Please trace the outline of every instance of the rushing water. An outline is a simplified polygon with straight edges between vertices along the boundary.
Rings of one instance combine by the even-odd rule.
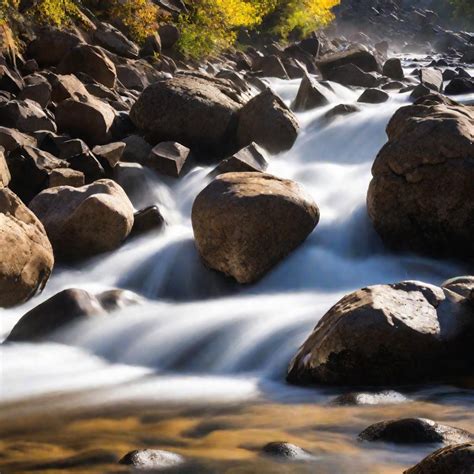
[[[288,362],[319,319],[342,295],[366,285],[416,279],[436,284],[467,272],[459,263],[432,260],[413,255],[395,255],[384,249],[367,218],[365,200],[373,159],[386,140],[385,125],[396,110],[409,102],[408,94],[393,94],[385,105],[361,105],[361,111],[328,124],[321,117],[335,104],[355,102],[361,93],[335,84],[330,106],[298,115],[303,129],[292,151],[270,158],[269,172],[301,183],[314,198],[321,210],[321,222],[306,242],[257,284],[242,288],[203,266],[194,247],[190,217],[193,199],[209,181],[209,168],[197,168],[178,181],[164,180],[133,164],[117,176],[137,208],[158,202],[169,224],[163,232],[132,240],[111,255],[99,257],[79,267],[56,269],[44,294],[16,309],[2,312],[0,338],[5,337],[22,314],[63,288],[78,287],[95,291],[115,287],[126,288],[146,297],[145,303],[117,312],[112,317],[80,323],[57,335],[54,342],[36,344],[13,344],[0,347],[2,419],[38,416],[38,408],[44,406],[50,411],[75,407],[109,409],[125,404],[136,406],[240,405],[247,428],[253,427],[252,406],[263,401],[275,436],[305,415],[303,406],[311,404],[319,415],[335,391],[290,387],[283,382]],[[406,394],[411,404],[363,414],[371,422],[406,412],[461,422],[468,428],[474,424],[472,415],[462,415],[474,399],[473,392],[443,387],[425,387]],[[350,472],[349,457],[361,449],[350,441],[362,426],[357,407],[342,413],[333,408],[333,446],[325,449],[333,454],[325,465],[329,472]],[[421,458],[421,451],[406,453],[373,449],[366,452],[360,466],[377,465],[385,473]],[[271,85],[288,104],[295,97],[300,81],[271,80]],[[191,455],[228,460],[241,459],[237,445],[218,457],[209,446],[191,450]],[[304,437],[287,431],[286,436],[316,449],[309,431]],[[254,463],[242,472],[260,472]],[[276,431],[278,413],[285,425]],[[438,405],[420,404],[424,400],[437,400]],[[464,101],[474,100],[474,95],[460,98]],[[275,439],[255,438],[263,443]],[[344,433],[345,438],[338,438],[334,433]]]

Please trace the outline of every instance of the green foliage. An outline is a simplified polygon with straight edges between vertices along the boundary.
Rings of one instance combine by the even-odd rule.
[[[474,27],[474,4],[473,0],[449,0],[454,9],[454,15],[455,19],[461,22],[461,24],[467,27]]]

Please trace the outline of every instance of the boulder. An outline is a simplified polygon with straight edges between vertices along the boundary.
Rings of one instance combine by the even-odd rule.
[[[464,443],[450,446],[439,449],[425,458],[417,465],[405,471],[404,474],[468,474],[473,472],[474,464],[474,443]]]
[[[25,203],[29,203],[33,197],[43,190],[49,187],[49,176],[52,170],[59,168],[65,168],[69,167],[68,163],[55,157],[51,154],[34,147],[24,146],[16,149],[9,154],[7,158],[8,165],[11,175],[10,187]]]
[[[298,446],[287,442],[270,442],[262,448],[262,452],[266,455],[284,460],[297,461],[302,461],[310,459],[314,457],[309,452]]]
[[[474,253],[474,241],[472,237],[474,230],[474,197],[472,157],[474,152],[474,107],[461,105],[441,96],[431,95],[419,99],[415,104],[399,109],[392,118],[387,127],[388,142],[380,151],[372,167],[373,178],[369,188],[367,199],[368,213],[377,231],[387,245],[397,249],[405,249],[438,256],[451,256],[472,257]]]
[[[232,95],[228,83],[199,76],[189,75],[180,75],[168,80],[157,82],[146,88],[132,108],[130,114],[132,121],[137,128],[145,133],[152,143],[163,141],[176,141],[194,150],[205,152],[209,151],[215,153],[222,152],[227,146],[240,105],[237,101],[238,97]]]
[[[24,85],[22,78],[18,74],[14,72],[9,70],[6,66],[0,64],[0,91],[4,91],[9,92],[13,94],[17,94],[23,89]]]
[[[421,68],[419,72],[419,76],[421,84],[422,84],[431,90],[438,92],[442,91],[443,87],[443,76],[441,71],[437,69],[427,68]]]
[[[0,125],[9,128],[14,128],[22,132],[33,132],[40,130],[56,131],[56,125],[40,106],[38,103],[28,99],[26,100],[14,100],[3,103],[0,102]]]
[[[272,90],[268,89],[253,98],[240,110],[238,118],[237,137],[237,142],[240,148],[247,146],[254,142],[266,149],[271,153],[277,153],[289,150],[293,145],[298,135],[299,127],[298,121],[292,112],[276,94]]]
[[[29,43],[27,50],[27,55],[31,58],[35,59],[40,66],[56,66],[63,58],[68,53],[82,41],[79,37],[68,31],[51,28],[44,28],[39,31],[37,36],[33,41]]]
[[[75,170],[68,168],[58,168],[52,170],[49,174],[49,183],[48,187],[66,186],[79,187],[83,186],[85,183],[85,178],[84,174],[80,171]]]
[[[24,133],[18,131],[17,129],[4,127],[0,127],[0,146],[4,148],[5,153],[7,154],[16,149],[22,146],[30,146],[35,147],[37,143],[36,139]]]
[[[306,384],[313,383],[355,385],[389,385],[428,381],[438,381],[462,374],[472,374],[472,349],[469,341],[474,332],[474,324],[472,303],[448,290],[419,282],[410,281],[389,285],[378,285],[358,290],[344,297],[324,315],[292,361],[289,367],[288,378],[289,382]]]
[[[100,146],[94,147],[92,151],[96,157],[97,157],[110,168],[114,168],[118,163],[121,159],[126,145],[124,142],[115,142]]]
[[[152,149],[146,162],[146,165],[159,173],[176,178],[180,176],[182,170],[190,154],[190,149],[176,142],[161,142]]]
[[[123,57],[132,58],[137,58],[139,53],[139,49],[137,45],[131,41],[122,33],[116,28],[108,23],[102,22],[94,32],[93,39],[101,46],[113,53]]]
[[[261,172],[265,171],[268,165],[266,158],[266,153],[257,144],[253,143],[248,146],[240,150],[229,157],[221,161],[211,173],[214,177],[220,174],[232,172]]]
[[[143,43],[139,52],[141,57],[152,57],[161,53],[162,49],[161,39],[159,33],[155,33],[148,36]]]
[[[401,90],[400,92],[404,92],[409,90],[411,89],[412,91],[410,95],[411,98],[416,100],[423,97],[431,95],[433,91],[429,88],[423,84],[418,84],[415,88],[409,87],[405,90]]]
[[[84,44],[80,44],[67,53],[58,66],[58,72],[61,74],[72,74],[83,73],[89,76],[99,83],[109,88],[114,88],[117,75],[115,65],[103,52],[100,48]]]
[[[143,450],[135,450],[125,455],[119,462],[119,464],[132,466],[136,470],[156,470],[169,469],[185,463],[185,459],[181,455],[167,451],[152,449],[147,449]]]
[[[403,80],[405,76],[401,63],[400,59],[396,58],[389,58],[384,64],[382,74],[394,80],[399,81]]]
[[[445,88],[445,94],[452,95],[469,94],[474,92],[474,79],[466,78],[453,78]]]
[[[19,99],[24,100],[29,99],[34,101],[38,103],[42,108],[46,108],[49,104],[51,99],[52,88],[50,84],[46,78],[39,74],[33,74],[25,78],[25,86],[21,92],[18,96]]]
[[[351,104],[339,104],[325,113],[324,118],[327,121],[332,121],[338,117],[343,116],[350,115],[360,111],[361,110],[357,105]]]
[[[103,167],[99,161],[90,150],[88,150],[73,156],[67,159],[67,161],[72,169],[80,172],[84,174],[86,184],[89,184],[106,176],[106,173]]]
[[[109,142],[111,138],[113,124],[116,116],[115,112],[109,104],[91,96],[90,96],[85,100],[80,100],[68,99],[61,102],[56,109],[56,122],[60,131],[85,140],[88,145],[92,146]]]
[[[96,297],[84,290],[76,289],[66,289],[56,294],[31,310],[24,315],[13,328],[6,341],[11,342],[29,341],[42,340],[52,335],[57,331],[75,322],[89,318],[105,314],[105,312]]]
[[[1,188],[0,193],[0,307],[11,307],[26,301],[35,295],[38,291],[42,291],[52,271],[54,263],[53,251],[43,226],[37,218],[21,201],[14,193],[7,188]]]
[[[254,68],[259,71],[260,75],[266,77],[274,77],[282,79],[290,79],[284,65],[278,56],[274,55],[267,55],[258,59],[254,64]]]
[[[365,72],[354,64],[346,64],[328,71],[324,76],[325,79],[331,81],[347,86],[362,87],[374,87],[378,85],[380,79],[373,73],[369,73]]]
[[[375,54],[371,52],[363,45],[358,45],[346,50],[334,53],[330,53],[322,57],[317,64],[319,69],[325,78],[332,71],[341,66],[349,64],[355,65],[363,71],[368,72],[381,72],[381,66],[378,58]]]
[[[131,203],[121,187],[112,180],[99,180],[92,184],[77,188],[65,186],[48,189],[37,195],[30,204],[30,208],[38,217],[44,225],[53,246],[56,256],[61,259],[74,260],[88,257],[116,249],[126,238],[132,229],[134,209]]]
[[[389,99],[389,94],[379,89],[374,88],[370,88],[365,90],[358,99],[358,103],[364,103],[377,104],[385,102]]]
[[[49,80],[52,87],[51,100],[58,104],[63,101],[69,99],[80,100],[87,100],[89,94],[83,83],[73,74],[66,75],[50,75]]]
[[[162,229],[165,224],[165,220],[158,207],[156,206],[150,206],[135,213],[134,218],[134,222],[133,227],[131,232],[131,236],[134,237],[153,231]]]
[[[329,104],[328,92],[329,92],[328,88],[307,74],[305,74],[302,79],[297,95],[292,105],[292,109],[296,111],[304,111],[309,110]]]
[[[161,45],[164,50],[168,50],[172,48],[180,38],[180,33],[177,27],[171,24],[164,24],[160,26],[158,31],[160,38]]]
[[[316,226],[319,220],[319,209],[312,199],[294,182],[277,178],[266,173],[231,173],[221,174],[213,181],[197,196],[192,209],[192,222],[197,248],[206,265],[234,278],[240,283],[251,283],[259,279],[287,255],[302,243]]]
[[[151,153],[152,147],[145,139],[138,135],[130,135],[122,140],[123,143],[125,143],[125,148],[122,155],[121,162],[133,162],[137,163],[144,164],[148,158],[150,153]]]
[[[0,189],[8,186],[10,182],[11,178],[11,176],[7,163],[5,159],[4,148],[0,146]]]
[[[463,443],[474,441],[474,436],[470,433],[464,430],[450,426],[441,424],[431,420],[423,418],[406,418],[402,419],[383,421],[371,425],[359,434],[359,439],[363,441],[378,442],[386,442],[398,444],[419,444],[441,443],[446,445]]]

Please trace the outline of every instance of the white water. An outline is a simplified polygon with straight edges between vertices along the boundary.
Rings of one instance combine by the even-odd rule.
[[[57,269],[44,294],[20,308],[2,312],[0,337],[5,337],[22,314],[63,288],[80,287],[95,291],[112,287],[128,288],[150,299],[145,304],[123,310],[106,319],[99,319],[67,328],[53,343],[0,346],[0,401],[13,401],[33,396],[88,389],[82,396],[83,403],[114,403],[118,401],[160,400],[164,402],[193,401],[232,401],[260,397],[303,399],[324,396],[322,392],[298,389],[284,385],[285,370],[289,361],[319,319],[342,295],[365,285],[416,279],[438,284],[445,279],[466,272],[458,263],[435,261],[411,255],[394,255],[384,250],[366,215],[365,199],[373,160],[386,139],[385,126],[396,109],[408,102],[408,94],[396,94],[384,105],[362,105],[362,111],[326,125],[319,119],[335,104],[356,102],[359,93],[334,84],[333,104],[298,116],[303,129],[291,152],[270,158],[269,172],[300,182],[314,198],[321,209],[321,221],[307,241],[256,285],[240,288],[221,276],[204,268],[193,245],[190,213],[194,197],[209,182],[208,169],[197,169],[177,182],[165,182],[139,167],[132,166],[122,181],[137,208],[158,202],[170,224],[164,232],[132,241],[113,254],[100,257],[79,268]],[[296,94],[299,82],[274,80],[271,86],[289,103]]]

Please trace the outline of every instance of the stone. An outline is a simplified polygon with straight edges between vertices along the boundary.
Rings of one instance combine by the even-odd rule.
[[[295,461],[308,460],[314,457],[309,452],[296,445],[286,442],[271,442],[263,447],[262,451],[265,455],[273,457],[282,459]]]
[[[56,121],[58,128],[61,132],[70,134],[71,136],[81,138],[90,146],[104,144],[110,141],[112,134],[112,128],[116,116],[115,112],[109,104],[91,96],[85,101],[68,99],[61,102],[56,109]]]
[[[450,426],[440,424],[432,420],[421,418],[407,418],[384,421],[376,423],[363,430],[359,435],[359,439],[363,441],[378,442],[386,442],[398,444],[419,444],[441,443],[446,445],[463,443],[474,441],[474,438],[472,434],[464,430]]]
[[[422,84],[431,90],[438,92],[442,91],[443,87],[443,76],[441,71],[436,69],[428,68],[421,68],[419,72],[419,76],[421,84]]]
[[[96,294],[95,296],[104,310],[109,313],[123,309],[132,306],[138,305],[144,302],[144,299],[140,296],[130,291],[121,289],[112,289]]]
[[[390,390],[386,391],[373,393],[369,392],[354,392],[341,395],[332,400],[331,404],[338,406],[357,406],[388,405],[404,403],[409,400],[401,393]]]
[[[14,72],[9,70],[6,66],[0,64],[0,90],[9,92],[13,94],[17,94],[23,89],[24,85],[22,78],[18,74]]]
[[[115,65],[103,52],[100,48],[84,44],[80,44],[67,53],[58,66],[58,72],[61,74],[70,74],[83,73],[89,76],[99,83],[109,88],[114,88],[117,75]]]
[[[151,152],[152,147],[145,139],[138,135],[130,135],[122,140],[126,145],[122,155],[121,162],[134,162],[142,164],[146,163],[147,160]]]
[[[106,314],[96,297],[84,290],[78,289],[66,289],[56,294],[31,310],[24,315],[13,328],[6,340],[8,342],[34,341],[43,340],[52,336],[59,330],[64,328],[76,322]]]
[[[238,97],[233,95],[226,81],[210,79],[202,76],[186,75],[181,75],[173,78],[155,83],[146,88],[132,108],[130,113],[130,117],[134,125],[147,136],[150,142],[155,143],[162,141],[174,141],[194,150],[206,153],[220,153],[228,146],[230,131],[236,119],[238,110],[241,104],[237,102]]]
[[[410,96],[411,98],[416,100],[423,97],[428,96],[433,92],[432,90],[423,84],[420,84],[413,88],[411,93]],[[399,92],[403,92],[403,89],[402,91]]]
[[[291,382],[301,384],[386,385],[417,383],[439,381],[456,376],[472,373],[472,350],[469,341],[474,329],[471,303],[460,296],[438,287],[420,282],[408,281],[390,285],[376,285],[358,290],[344,297],[323,316],[308,339],[301,347],[289,366],[287,379]]]
[[[289,150],[293,145],[298,135],[299,129],[299,125],[297,119],[291,111],[277,95],[272,90],[267,89],[256,96],[252,99],[240,110],[238,118],[237,137],[237,142],[240,148],[247,146],[254,142],[261,146],[271,153],[274,154]]]
[[[34,147],[24,146],[16,149],[8,154],[7,161],[11,176],[10,188],[21,198],[23,202],[28,203],[39,193],[49,186],[49,176],[52,170],[59,168],[68,168],[68,163],[55,157],[51,154]]]
[[[46,108],[49,104],[51,99],[52,88],[50,84],[45,77],[38,74],[34,74],[26,77],[25,80],[25,86],[21,92],[18,96],[19,100],[24,100],[29,99],[34,101],[38,103],[42,108]]]
[[[7,154],[16,149],[23,146],[30,146],[35,147],[37,143],[36,139],[24,133],[18,131],[17,129],[4,127],[0,127],[0,146],[4,148],[5,153]]]
[[[325,113],[324,118],[327,121],[331,121],[339,117],[353,114],[360,111],[360,109],[357,105],[351,104],[339,104]]]
[[[56,125],[41,108],[38,103],[27,99],[28,100],[14,100],[4,103],[0,103],[0,125],[9,128],[14,128],[24,133],[33,132],[40,130],[47,130],[56,132]]]
[[[452,95],[469,94],[474,92],[474,79],[464,78],[453,78],[446,87],[444,92],[448,95]]]
[[[364,103],[377,104],[385,102],[389,99],[389,94],[388,94],[382,90],[374,88],[370,88],[365,90],[358,99],[358,103]]]
[[[53,269],[54,261],[53,251],[43,226],[37,218],[9,188],[1,188],[0,193],[0,307],[11,307],[23,303],[31,298],[37,293],[43,290]]]
[[[134,218],[134,224],[132,229],[131,236],[134,237],[138,236],[154,231],[161,230],[165,224],[165,220],[158,207],[156,206],[150,206],[135,213]]]
[[[383,67],[382,74],[394,80],[399,81],[403,80],[405,76],[401,63],[400,59],[396,58],[390,58],[385,62]]]
[[[176,142],[161,142],[152,149],[146,161],[146,165],[158,173],[177,178],[179,177],[184,166],[190,154],[190,149]]]
[[[240,283],[251,283],[257,281],[304,241],[316,226],[319,220],[319,209],[310,196],[306,194],[300,186],[292,181],[280,179],[266,173],[231,173],[221,174],[206,187],[195,199],[192,211],[192,223],[197,248],[205,264],[209,267],[232,277]]]
[[[57,258],[68,260],[82,259],[118,248],[132,230],[134,209],[131,203],[121,187],[113,181],[104,179],[79,188],[65,186],[47,189],[38,195],[30,204],[30,208],[42,222],[51,241]]]
[[[160,41],[162,46],[162,49],[167,50],[171,49],[176,44],[180,37],[180,33],[177,27],[171,24],[164,24],[159,26],[158,32],[160,37]]]
[[[232,172],[264,172],[268,165],[265,151],[256,144],[254,143],[240,150],[229,157],[221,161],[211,173],[214,177],[220,174]]]
[[[115,27],[108,23],[102,22],[94,32],[93,39],[101,46],[119,56],[130,58],[137,58],[139,53],[139,49],[137,45],[131,41]]]
[[[81,101],[85,101],[90,95],[82,82],[73,74],[66,75],[54,75],[49,78],[52,87],[51,100],[58,104],[63,101],[68,99],[72,99]]]
[[[167,469],[184,464],[186,460],[180,455],[172,452],[154,449],[147,449],[143,450],[137,450],[127,453],[119,462],[120,464],[132,466],[137,470],[155,470]]]
[[[62,186],[82,187],[85,183],[85,178],[84,174],[80,171],[75,170],[68,168],[58,168],[53,170],[49,174],[49,188],[53,187]]]
[[[292,109],[297,112],[310,110],[319,107],[329,104],[328,94],[329,90],[324,85],[317,81],[307,74],[305,74],[302,79],[297,95],[292,105]]]
[[[104,145],[99,145],[93,148],[94,155],[107,164],[109,168],[114,168],[120,161],[126,146],[125,142],[115,142]]]
[[[348,64],[332,69],[327,74],[323,75],[325,79],[331,81],[347,86],[362,87],[374,87],[378,85],[379,81],[378,77],[373,73],[369,73],[365,72],[354,64]]]
[[[59,152],[59,158],[62,159],[68,160],[73,157],[79,155],[84,154],[89,152],[90,150],[86,143],[80,139],[73,139],[69,140],[66,140],[58,144]]]
[[[106,172],[101,164],[91,151],[89,150],[85,152],[71,157],[67,159],[67,161],[72,169],[84,173],[86,185],[93,182],[101,179],[106,176]]]
[[[381,66],[378,58],[363,45],[358,45],[346,50],[334,53],[330,53],[324,56],[318,61],[317,65],[322,74],[325,79],[328,79],[327,74],[337,68],[344,65],[351,64],[356,66],[365,72],[381,72]]]
[[[152,57],[161,53],[162,49],[161,39],[159,33],[155,33],[148,36],[143,43],[140,50],[140,57]]]
[[[453,445],[439,449],[425,458],[417,465],[405,471],[404,474],[468,474],[472,473],[474,465],[474,443],[462,443],[464,444]]]
[[[376,230],[389,247],[434,255],[438,258],[445,256],[469,257],[474,255],[474,241],[472,237],[474,230],[474,198],[472,158],[474,147],[474,107],[462,105],[442,96],[430,95],[417,100],[415,104],[399,109],[389,122],[387,129],[388,141],[379,153],[372,167],[373,178],[369,187],[367,199],[368,212]]]
[[[290,79],[289,78],[288,74],[282,62],[278,56],[274,55],[267,55],[258,59],[255,63],[255,69],[259,71],[260,75],[267,77],[274,77],[286,80]]]

